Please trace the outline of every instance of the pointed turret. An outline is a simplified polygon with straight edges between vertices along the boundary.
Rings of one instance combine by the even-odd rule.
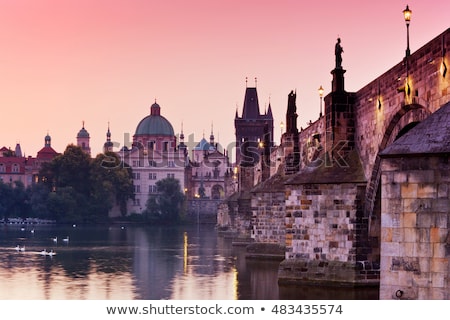
[[[210,145],[214,147],[215,144],[214,141],[215,138],[213,132],[213,125],[211,122],[211,126],[210,141]]]
[[[266,117],[271,118],[273,118],[273,115],[271,105],[269,101],[269,105],[267,110]]]
[[[15,149],[15,156],[18,157],[22,157],[22,153],[20,143],[17,143]]]
[[[273,137],[273,118],[271,105],[269,108],[264,114],[260,114],[258,98],[256,86],[254,87],[246,87],[242,117],[238,117],[237,112],[235,120],[236,138],[236,146],[238,150],[236,153],[236,160],[237,164],[241,164],[241,159],[244,154],[248,155],[251,159],[245,159],[245,166],[251,166],[255,164],[259,161],[259,154],[253,150],[257,150],[259,142],[264,139],[264,128],[267,123],[270,137]],[[271,141],[269,146],[273,146],[273,142]],[[244,150],[245,147],[249,150]]]
[[[111,135],[109,121],[108,123],[108,127],[106,135],[106,142],[104,144],[104,152],[112,152],[113,150],[113,143],[111,141]]]
[[[258,98],[256,87],[248,87],[245,94],[243,110],[242,117],[246,119],[258,119],[260,115],[260,112]]]

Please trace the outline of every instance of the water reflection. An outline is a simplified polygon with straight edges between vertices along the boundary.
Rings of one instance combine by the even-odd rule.
[[[135,258],[133,262],[133,272],[136,279],[135,283],[139,294],[143,299],[236,299],[236,271],[230,245],[224,246],[224,241],[220,241],[212,227],[194,227],[185,229],[184,232],[178,232],[177,228],[159,228],[135,229],[134,237],[139,246],[135,248]]]
[[[217,235],[213,226],[170,227],[144,227],[98,226],[88,227],[34,226],[34,234],[27,228],[15,225],[0,225],[0,299],[79,299],[83,300],[174,299],[184,300],[221,299],[262,299],[266,300],[279,299],[377,299],[377,291],[340,290],[317,288],[279,287],[277,283],[278,261],[249,260],[245,258],[245,248],[233,246],[231,240]],[[44,256],[39,253],[44,249],[56,252],[55,257]],[[53,242],[52,238],[62,239],[70,236],[70,242]],[[14,250],[18,246],[27,248],[24,252]]]

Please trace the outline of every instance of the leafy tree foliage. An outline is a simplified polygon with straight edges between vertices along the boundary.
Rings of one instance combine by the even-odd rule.
[[[146,204],[146,208],[143,213],[147,220],[161,222],[176,222],[180,220],[182,213],[182,206],[184,199],[184,194],[182,193],[180,184],[178,180],[173,178],[168,178],[157,181],[156,185],[158,193],[154,195],[150,195]]]
[[[131,177],[132,175],[130,167],[122,167],[118,156],[114,153],[109,152],[104,154],[99,154],[93,161],[91,165],[91,172],[90,181],[92,188],[91,194],[95,211],[102,215],[107,215],[113,204],[115,203],[119,205],[123,217],[127,214],[126,207],[127,200],[134,198],[133,183]]]
[[[93,160],[79,146],[69,145],[63,154],[57,156],[50,162],[43,164],[39,173],[39,182],[26,189],[22,183],[18,182],[7,184],[0,181],[0,217],[6,218],[11,217],[35,217],[55,220],[59,222],[96,222],[105,221],[108,217],[108,213],[114,205],[118,204],[123,215],[126,215],[126,206],[127,200],[134,197],[133,186],[131,176],[131,168],[122,166],[120,159],[115,153],[100,154]]]
[[[26,189],[21,181],[17,181],[10,183],[5,183],[2,181],[0,181],[0,215],[3,219],[7,219],[10,217],[20,217],[24,218],[31,213],[31,209],[29,201],[29,196]]]

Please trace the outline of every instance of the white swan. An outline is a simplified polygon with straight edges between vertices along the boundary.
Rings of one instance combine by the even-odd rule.
[[[52,237],[52,241],[56,243],[58,240],[57,236],[56,238],[55,236],[53,239]]]
[[[46,249],[42,250],[40,253],[41,255],[50,256],[57,255],[55,254],[57,253],[52,250],[48,252],[47,253]]]
[[[69,236],[65,237],[67,238],[63,238],[63,242],[69,242]]]
[[[18,245],[15,247],[15,250],[19,252],[20,250],[20,252],[24,252],[25,250],[25,246],[21,247]]]

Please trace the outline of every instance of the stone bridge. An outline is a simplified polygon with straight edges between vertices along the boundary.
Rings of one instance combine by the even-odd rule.
[[[340,64],[332,71],[332,90],[324,98],[324,115],[305,129],[298,130],[295,125],[286,131],[277,150],[273,151],[270,159],[262,151],[259,171],[270,170],[277,160],[282,160],[278,170],[267,179],[255,185],[251,183],[256,173],[255,168],[243,168],[239,171],[241,183],[241,198],[220,208],[218,225],[225,221],[243,237],[249,237],[261,247],[261,243],[279,253],[280,245],[284,250],[279,272],[280,285],[288,283],[360,286],[380,286],[380,297],[384,299],[434,299],[450,299],[449,229],[450,225],[450,182],[448,160],[450,152],[450,118],[436,112],[441,109],[450,109],[450,58],[450,28],[355,93],[345,91],[344,80],[345,71]],[[406,228],[403,214],[411,213],[404,204],[418,199],[403,199],[414,180],[415,198],[420,197],[423,186],[437,192],[428,192],[425,196],[441,201],[439,208],[433,211],[434,222],[421,226],[419,216],[413,218],[415,222]],[[442,121],[432,121],[437,137],[427,130],[428,140],[419,140],[426,146],[435,142],[442,147],[438,152],[419,147],[420,152],[414,153],[411,146],[404,155],[394,147],[400,138],[419,128],[419,124],[436,114]],[[434,168],[431,172],[440,179],[431,180],[423,175],[421,180],[408,171],[419,161],[421,165],[413,170]],[[440,236],[424,237],[432,227],[438,227]],[[297,118],[296,110],[291,107],[286,115],[288,121]],[[428,243],[428,253],[419,248],[424,241]],[[393,155],[386,151],[391,147],[398,151]],[[424,277],[436,280],[425,283]],[[414,158],[410,166],[402,165]],[[433,268],[436,258],[440,267]],[[393,176],[404,179],[397,182]],[[394,203],[400,203],[394,211]],[[383,183],[383,177],[390,181]],[[396,162],[391,158],[402,159]]]

